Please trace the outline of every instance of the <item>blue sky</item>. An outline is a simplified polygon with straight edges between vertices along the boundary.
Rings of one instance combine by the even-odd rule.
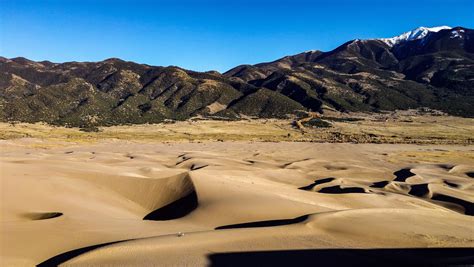
[[[220,1],[214,0],[191,1],[187,0],[176,1],[168,0],[159,1],[141,0],[132,1],[118,0],[86,0],[78,1],[70,0],[54,1],[0,0],[0,55],[7,57],[23,56],[35,60],[49,60],[54,62],[77,61],[97,61],[112,57],[154,65],[176,65],[189,69],[201,71],[212,70],[225,71],[239,64],[251,64],[274,60],[283,56],[314,49],[328,51],[349,40],[359,38],[391,37],[420,26],[435,26],[444,25],[474,28],[474,0],[468,0],[408,0],[397,0],[324,1],[294,0],[289,1],[249,0]]]

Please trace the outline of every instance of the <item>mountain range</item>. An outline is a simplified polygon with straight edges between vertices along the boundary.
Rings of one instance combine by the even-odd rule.
[[[77,62],[55,63],[47,61],[33,61],[20,57],[11,59],[0,57],[0,121],[46,122],[53,124],[76,126],[93,125],[111,125],[127,123],[156,123],[167,119],[180,120],[200,115],[222,118],[256,117],[275,118],[285,117],[299,110],[309,110],[323,112],[326,107],[344,112],[357,111],[370,112],[425,107],[440,110],[453,115],[474,117],[474,30],[465,28],[444,26],[432,28],[421,27],[392,38],[348,41],[330,52],[309,51],[261,64],[238,66],[222,74],[216,71],[196,72],[173,66],[164,67],[145,65],[113,58],[98,62]]]

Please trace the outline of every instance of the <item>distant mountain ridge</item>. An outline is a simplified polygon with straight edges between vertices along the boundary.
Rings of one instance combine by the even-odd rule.
[[[474,117],[474,31],[466,28],[445,26],[436,28],[420,28],[393,38],[361,40],[352,40],[329,52],[309,51],[266,63],[238,66],[222,74],[215,72],[196,72],[174,67],[159,67],[113,59],[96,62],[70,62],[58,64],[47,61],[36,62],[23,58],[8,59],[0,57],[0,120],[33,122],[40,121],[56,124],[77,126],[88,125],[109,125],[127,123],[152,123],[170,119],[185,119],[196,115],[237,118],[243,116],[268,117],[283,117],[298,110],[321,111],[326,106],[342,111],[375,111],[427,107],[441,110],[454,115]]]
[[[447,26],[439,26],[437,27],[430,27],[432,28],[424,27],[420,27],[402,34],[401,35],[390,38],[383,38],[377,39],[375,40],[380,40],[384,42],[390,46],[393,46],[399,44],[403,42],[411,41],[425,38],[427,35],[433,32],[438,32],[442,30],[448,30],[452,29],[451,27]]]

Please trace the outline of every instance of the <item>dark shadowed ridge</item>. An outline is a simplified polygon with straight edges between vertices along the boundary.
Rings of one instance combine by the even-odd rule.
[[[426,184],[420,184],[410,185],[410,191],[407,193],[414,196],[421,197],[425,196],[430,192],[429,189],[428,184],[424,183]]]
[[[304,221],[308,219],[308,215],[304,215],[304,216],[297,217],[292,219],[270,220],[264,221],[260,221],[244,223],[236,224],[221,226],[214,228],[217,230],[229,229],[244,228],[268,227],[279,226],[293,224],[299,223]]]
[[[323,188],[318,191],[320,193],[335,194],[339,194],[358,193],[366,193],[366,192],[363,188],[357,187],[344,187],[344,188],[338,185],[334,186],[328,187]]]
[[[63,215],[63,213],[59,212],[32,212],[30,213],[26,213],[22,215],[22,216],[31,220],[44,220],[51,219],[59,217]]]
[[[309,191],[315,187],[316,186],[320,184],[327,183],[332,181],[336,179],[335,178],[329,177],[330,178],[325,178],[317,180],[311,184],[299,188],[297,189]]]
[[[458,205],[464,208],[464,214],[467,215],[474,216],[474,203],[464,200],[450,196],[442,194],[434,194],[432,198],[431,199],[433,200],[451,203]]]
[[[184,197],[154,211],[150,213],[143,218],[145,220],[156,220],[156,221],[177,219],[185,216],[191,212],[198,207],[198,200],[197,195],[195,191]]]
[[[92,250],[109,245],[127,241],[130,241],[128,240],[124,240],[120,241],[117,241],[99,244],[85,247],[69,251],[55,256],[35,266],[40,267],[46,267],[57,266],[73,258]]]
[[[405,182],[408,178],[417,175],[410,171],[412,170],[408,168],[404,168],[406,169],[402,169],[393,173],[396,177],[394,180],[394,181],[401,182]]]
[[[446,181],[443,181],[445,184],[451,187],[455,188],[459,188],[461,186],[458,184],[454,183],[444,180]]]
[[[375,182],[371,185],[369,186],[372,188],[384,188],[388,183],[389,185],[389,181],[378,181],[380,182]]]
[[[221,253],[210,254],[208,258],[211,266],[319,266],[425,266],[472,266],[474,263],[474,248],[406,248],[404,249],[324,249],[302,250],[264,251]]]

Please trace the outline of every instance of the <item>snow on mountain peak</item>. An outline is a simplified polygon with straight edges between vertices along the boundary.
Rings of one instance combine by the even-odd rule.
[[[410,31],[404,33],[398,36],[390,38],[385,38],[377,39],[384,42],[390,46],[393,46],[400,43],[424,38],[425,37],[431,32],[438,32],[442,30],[448,29],[452,29],[451,27],[447,26],[440,26],[436,27],[430,27],[432,28],[424,27],[420,27]]]

